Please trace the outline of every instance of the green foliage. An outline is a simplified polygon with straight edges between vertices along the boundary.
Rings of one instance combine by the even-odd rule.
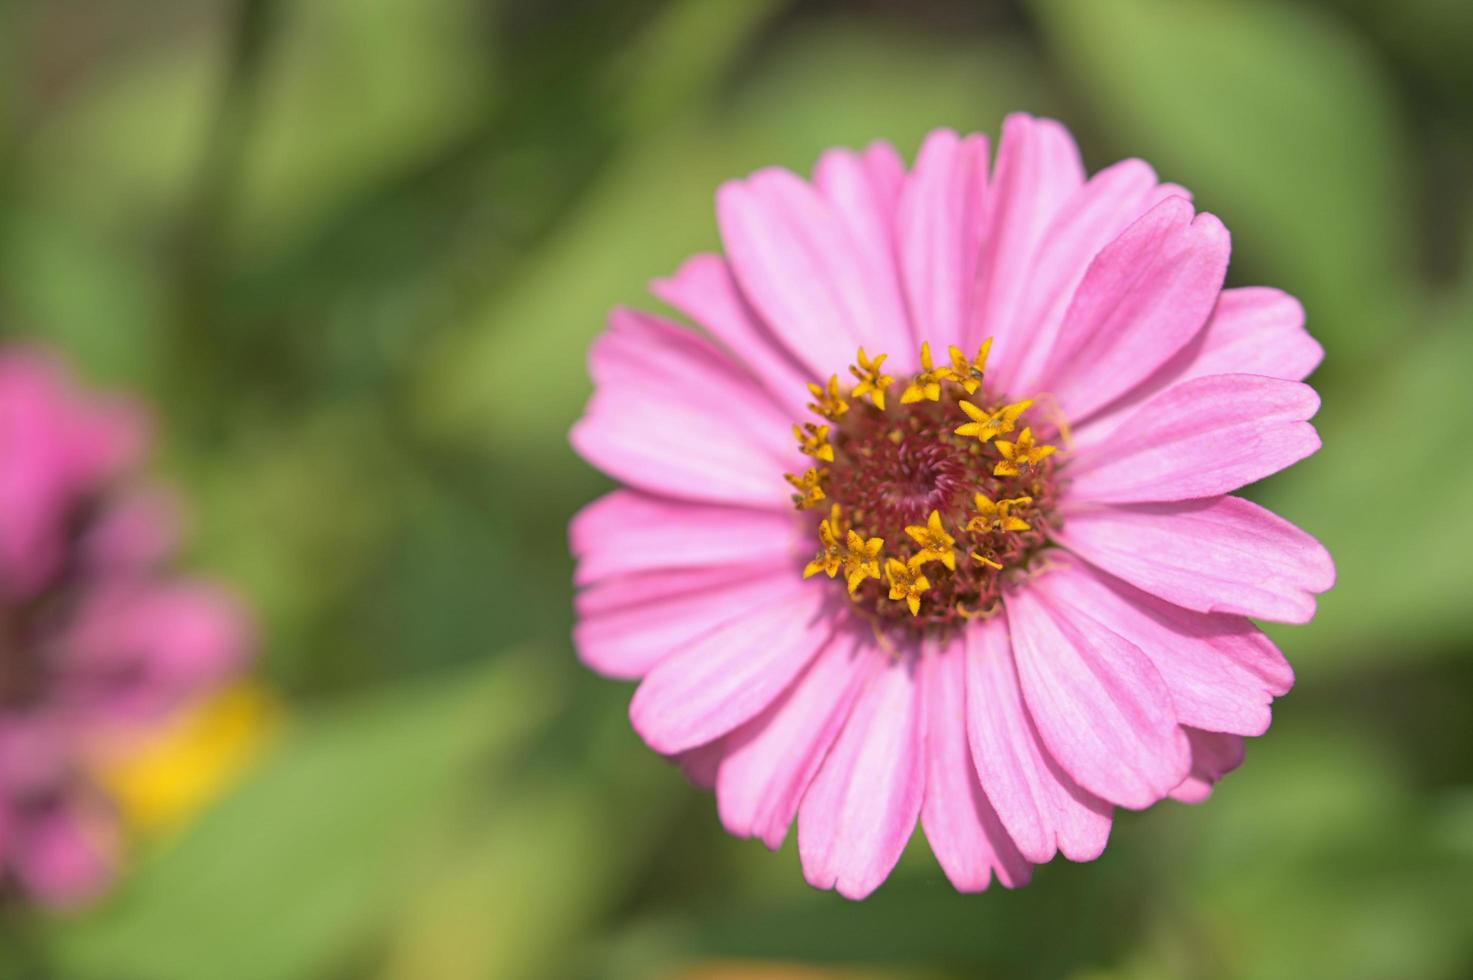
[[[188,832],[140,870],[114,904],[65,928],[62,959],[81,977],[198,978],[312,977],[342,960],[393,911],[388,897],[412,875],[414,863],[466,798],[484,791],[515,763],[530,736],[550,718],[554,705],[546,669],[521,656],[386,690],[322,710],[303,712],[265,766]]]

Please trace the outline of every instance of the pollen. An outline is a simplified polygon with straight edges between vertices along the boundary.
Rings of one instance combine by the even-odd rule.
[[[1032,502],[1032,498],[1025,496],[994,502],[984,494],[980,492],[973,497],[977,514],[968,521],[967,530],[981,532],[1006,531],[1030,531],[1030,525],[1024,520],[1011,514],[1011,510],[1016,507],[1025,507]]]
[[[844,564],[846,556],[845,548],[837,531],[834,517],[820,523],[819,532],[822,548],[815,557],[804,569],[803,577],[807,579],[820,572],[825,573],[829,578],[833,578]]]
[[[1060,460],[1049,440],[1057,440],[1065,422],[1053,412],[1031,411],[1037,398],[1009,399],[990,387],[985,372],[991,341],[985,341],[972,359],[952,346],[949,364],[936,364],[929,344],[920,345],[919,371],[898,380],[884,372],[886,353],[871,358],[863,348],[849,371],[858,382],[846,393],[832,374],[826,383],[811,383],[812,409],[826,421],[795,424],[798,446],[815,464],[800,474],[787,474],[795,503],[817,546],[802,576],[842,578],[851,607],[879,629],[945,631],[996,612],[1006,582],[1032,573],[1055,525]],[[826,518],[809,514],[827,503]],[[900,398],[885,397],[898,382]],[[862,410],[849,411],[861,399]]]
[[[859,347],[857,356],[858,364],[850,366],[849,370],[859,383],[851,390],[851,397],[858,399],[868,394],[874,406],[881,411],[885,411],[885,392],[895,382],[893,376],[882,374],[882,365],[889,355],[882,354],[870,361],[863,347]]]
[[[994,476],[1018,476],[1025,467],[1035,466],[1054,453],[1056,449],[1054,445],[1041,444],[1035,445],[1035,439],[1031,428],[1024,428],[1016,443],[997,439],[996,448],[1003,457],[1003,461],[996,464]]]
[[[785,479],[799,492],[792,495],[795,506],[801,510],[818,506],[827,496],[822,485],[825,473],[816,468],[810,468],[800,475],[785,474]]]
[[[945,531],[939,512],[933,509],[925,526],[912,525],[905,528],[906,534],[912,538],[919,549],[912,561],[918,561],[922,564],[929,561],[939,561],[949,570],[954,571],[956,567],[955,552],[955,538]]]
[[[834,462],[834,453],[828,439],[829,426],[804,423],[801,427],[796,423],[793,428],[794,434],[799,443],[800,452],[825,462]]]
[[[1032,404],[1032,400],[1026,400],[1012,404],[1005,404],[991,411],[981,408],[969,401],[961,400],[959,406],[971,421],[958,426],[954,431],[959,435],[976,437],[980,442],[985,443],[999,435],[1011,433],[1015,428],[1017,421]]]
[[[949,354],[951,365],[947,372],[948,377],[960,385],[971,396],[981,387],[992,342],[992,338],[987,338],[982,344],[976,357],[969,362],[964,352],[955,346],[949,346]]]
[[[841,395],[837,374],[830,377],[826,387],[816,383],[809,383],[808,388],[815,401],[807,405],[809,409],[824,418],[837,422],[849,409],[848,401]]]
[[[866,539],[851,529],[847,534],[847,546],[843,558],[843,565],[849,592],[851,596],[867,579],[880,577],[880,553],[883,546],[883,539],[878,537]]]
[[[929,343],[922,343],[920,350],[920,358],[922,369],[905,389],[901,398],[902,404],[913,404],[922,400],[938,402],[941,396],[941,382],[953,376],[951,369],[944,366],[938,369],[934,367]]]
[[[922,598],[931,587],[931,583],[920,570],[918,564],[912,565],[891,557],[886,563],[886,571],[889,587],[889,598],[894,601],[904,601],[909,609],[912,617],[919,616]]]

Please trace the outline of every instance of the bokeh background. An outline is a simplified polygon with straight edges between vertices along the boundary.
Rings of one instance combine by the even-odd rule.
[[[193,497],[194,567],[237,584],[261,618],[262,658],[250,691],[188,723],[122,781],[133,847],[122,882],[101,904],[71,914],[10,908],[0,916],[0,976],[116,980],[578,977],[1462,978],[1473,975],[1473,574],[1473,6],[1461,0],[1266,2],[1123,0],[783,2],[779,0],[32,0],[0,6],[0,331],[61,348],[93,383],[137,390],[156,402],[165,434],[155,465]],[[1045,866],[1027,890],[956,896],[919,838],[875,897],[857,905],[804,885],[792,841],[778,854],[722,834],[710,799],[641,745],[624,718],[630,688],[586,673],[571,652],[567,518],[608,484],[573,456],[564,437],[588,392],[583,353],[613,303],[646,303],[644,283],[716,241],[710,198],[719,181],[771,162],[806,170],[824,147],[888,137],[909,157],[932,126],[989,131],[1013,108],[1057,116],[1075,131],[1090,169],[1140,154],[1234,230],[1233,284],[1275,284],[1299,295],[1329,356],[1317,375],[1325,450],[1255,494],[1330,544],[1341,574],[1312,626],[1274,631],[1300,676],[1270,730],[1207,805],[1122,814],[1099,862]]]

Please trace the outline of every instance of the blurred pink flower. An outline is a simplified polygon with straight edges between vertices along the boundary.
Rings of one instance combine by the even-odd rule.
[[[584,509],[570,527],[580,591],[575,639],[583,661],[610,677],[643,679],[631,703],[632,724],[648,744],[715,789],[724,826],[777,848],[796,818],[802,867],[811,884],[861,898],[886,879],[919,821],[943,869],[958,890],[1025,884],[1035,862],[1095,859],[1105,847],[1115,806],[1142,809],[1167,796],[1197,802],[1242,759],[1243,739],[1269,727],[1271,700],[1292,686],[1290,665],[1248,618],[1304,623],[1335,576],[1330,556],[1310,535],[1232,492],[1315,452],[1317,395],[1300,382],[1322,359],[1295,299],[1273,288],[1222,289],[1230,248],[1226,228],[1140,160],[1124,160],[1087,179],[1072,137],[1057,122],[1015,114],[1006,121],[992,172],[986,137],[932,132],[909,173],[889,144],[824,153],[810,182],[776,168],[722,186],[716,211],[726,255],[695,255],[653,292],[705,331],[620,308],[589,356],[596,390],[571,440],[588,461],[628,485]]]
[[[149,442],[145,419],[134,405],[90,395],[79,389],[61,365],[42,353],[15,350],[0,353],[0,872],[6,888],[45,903],[68,904],[93,896],[108,883],[119,857],[120,835],[114,806],[90,776],[91,761],[157,722],[183,702],[223,683],[237,671],[249,648],[249,629],[241,611],[228,595],[212,586],[171,575],[166,565],[176,546],[177,521],[173,503],[161,490],[138,482],[137,471]]]

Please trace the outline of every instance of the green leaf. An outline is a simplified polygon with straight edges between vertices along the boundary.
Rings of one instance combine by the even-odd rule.
[[[1157,0],[1036,0],[1034,7],[1062,68],[1078,80],[1077,92],[1114,151],[1144,156],[1170,179],[1193,189],[1200,207],[1220,214],[1234,234],[1235,278],[1284,287],[1306,301],[1311,328],[1332,352],[1331,373],[1350,356],[1365,358],[1405,334],[1402,312],[1410,262],[1407,138],[1396,118],[1389,83],[1368,51],[1321,7],[1307,4]]]
[[[476,5],[460,0],[316,0],[312,3],[279,5],[272,46],[263,64],[254,127],[242,161],[241,236],[250,247],[266,247],[304,233],[339,205],[407,165],[430,156],[472,126],[493,88]]]
[[[152,980],[292,980],[318,976],[360,944],[395,902],[428,833],[443,824],[451,805],[509,761],[553,710],[557,693],[533,658],[513,656],[303,715],[262,771],[204,817],[182,840],[139,868],[123,893],[89,918],[60,927],[55,950],[68,976]]]
[[[589,784],[568,781],[533,785],[499,800],[494,812],[481,815],[474,833],[456,842],[454,849],[408,901],[390,941],[384,980],[478,980],[490,977],[565,976],[567,962],[605,907],[626,888],[649,844],[608,819],[608,806]]]

